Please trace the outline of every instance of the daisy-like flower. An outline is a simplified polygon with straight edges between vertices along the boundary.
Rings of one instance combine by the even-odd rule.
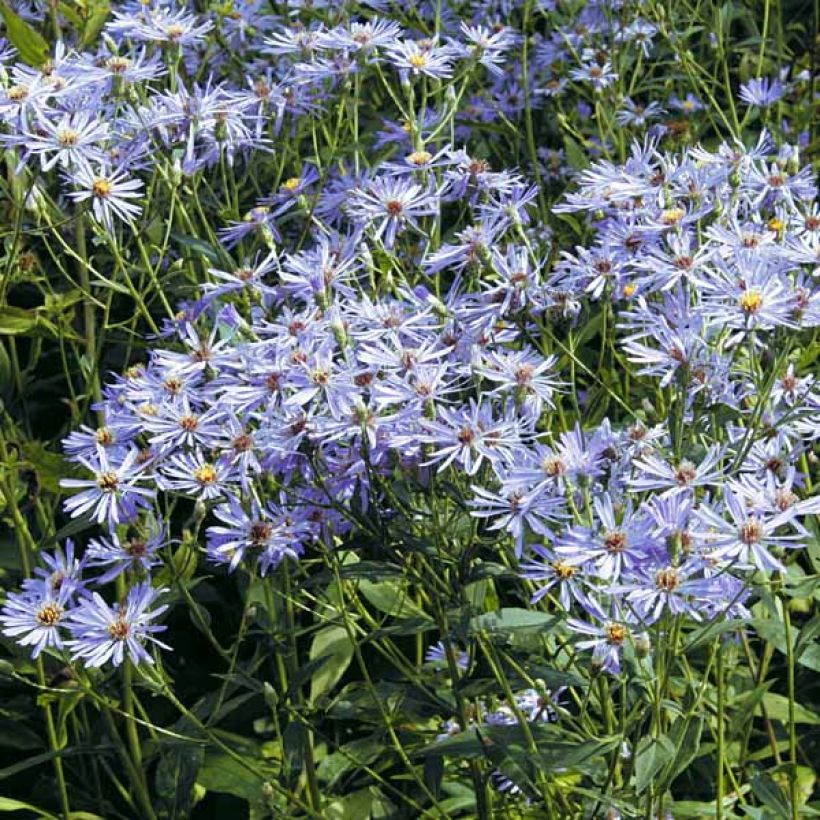
[[[209,20],[199,24],[197,16],[188,13],[183,9],[172,13],[168,9],[160,7],[152,10],[138,20],[129,14],[114,12],[114,22],[108,24],[109,29],[122,32],[131,39],[168,45],[190,46],[201,43],[214,25]]]
[[[632,460],[633,467],[637,469],[637,475],[629,480],[629,486],[633,491],[640,492],[662,490],[661,498],[699,486],[712,486],[722,483],[724,472],[718,465],[724,455],[723,451],[716,445],[709,449],[698,465],[686,458],[676,463],[670,463],[655,455],[650,455]]]
[[[144,662],[153,665],[153,660],[146,647],[146,642],[151,642],[162,648],[171,649],[153,636],[167,627],[151,623],[169,607],[165,604],[151,609],[159,595],[167,590],[155,590],[148,582],[131,587],[124,604],[116,604],[111,608],[97,592],[82,601],[69,615],[67,623],[73,637],[65,642],[72,653],[72,659],[81,659],[89,667],[100,667],[110,661],[115,666],[121,665],[127,656],[135,665]]]
[[[783,571],[783,565],[771,552],[772,548],[796,547],[803,538],[801,534],[774,535],[777,530],[793,521],[796,510],[789,508],[773,516],[758,513],[749,509],[743,496],[735,490],[727,489],[724,494],[723,510],[706,504],[702,505],[693,512],[694,525],[692,534],[701,540],[704,550],[711,559],[738,564],[744,568],[754,567],[764,572]]]
[[[599,524],[597,528],[571,527],[558,541],[554,549],[557,556],[566,563],[577,566],[589,565],[594,575],[606,582],[617,581],[625,571],[630,571],[641,563],[657,544],[652,532],[652,521],[640,511],[634,513],[630,501],[621,516],[617,518],[610,494],[606,493],[592,501]]]
[[[600,605],[589,599],[584,606],[593,619],[592,623],[573,618],[567,619],[567,625],[574,631],[588,637],[574,644],[580,650],[593,649],[592,661],[593,665],[613,675],[618,675],[621,669],[620,660],[624,645],[634,639],[632,619],[614,611],[611,616],[607,615]]]
[[[106,227],[109,231],[113,230],[114,216],[128,223],[141,213],[141,207],[132,201],[142,197],[143,181],[129,177],[124,170],[112,171],[100,166],[95,172],[89,167],[80,167],[68,180],[80,189],[70,192],[69,196],[75,201],[80,202],[91,200],[92,212],[96,221]]]
[[[585,597],[583,591],[583,574],[580,567],[561,559],[551,550],[543,545],[533,545],[533,551],[536,557],[522,562],[520,574],[524,579],[540,585],[531,598],[531,603],[537,603],[553,589],[557,589],[558,600],[565,611],[569,611],[573,601],[583,601]]]
[[[439,211],[439,194],[433,189],[422,185],[406,177],[378,177],[363,188],[355,189],[346,205],[347,213],[353,220],[370,228],[376,241],[382,239],[386,248],[392,248],[399,232],[410,226],[417,231],[421,232],[418,220],[423,217],[436,215]]]
[[[425,654],[425,662],[442,665],[448,663],[448,651],[443,641],[440,641],[428,648]],[[463,671],[467,670],[469,666],[469,654],[452,643],[450,649],[450,653],[457,667]]]
[[[228,457],[224,456],[212,461],[198,450],[193,453],[183,453],[171,456],[163,465],[157,479],[158,486],[163,489],[180,491],[204,501],[221,498],[225,494],[227,482],[235,478]]]
[[[145,477],[139,460],[139,451],[135,448],[130,450],[120,463],[111,463],[104,448],[99,448],[96,457],[79,457],[78,462],[94,474],[94,479],[62,479],[60,483],[62,487],[81,491],[65,500],[65,510],[74,518],[89,512],[99,524],[106,522],[111,527],[133,518],[140,507],[147,507],[155,494],[155,489],[138,485]]]
[[[768,261],[759,257],[745,261],[740,271],[728,266],[722,266],[715,271],[716,275],[704,280],[702,311],[708,322],[714,325],[736,330],[727,341],[730,346],[738,342],[751,331],[763,331],[781,327],[795,327],[791,306],[787,298],[788,288],[783,276],[772,270]]]
[[[42,170],[47,171],[59,164],[62,168],[72,171],[91,171],[91,161],[99,161],[102,157],[101,143],[108,137],[109,127],[89,113],[82,112],[74,114],[64,114],[56,123],[43,116],[39,118],[37,131],[26,135],[25,146],[31,154],[40,156]]]
[[[452,76],[452,52],[449,47],[438,46],[434,40],[415,41],[405,40],[387,48],[386,53],[391,62],[405,75],[416,77],[422,74],[435,79],[446,79]]]
[[[592,85],[593,89],[597,92],[601,91],[611,85],[618,77],[618,73],[614,71],[611,63],[608,59],[602,63],[598,62],[597,59],[592,59],[583,63],[580,67],[573,69],[569,72],[569,77],[574,80],[588,82]]]
[[[114,579],[124,571],[139,569],[146,573],[161,562],[155,553],[167,542],[167,535],[163,527],[157,526],[147,534],[134,533],[126,537],[113,533],[110,537],[90,540],[85,554],[89,567],[103,567],[108,569],[96,580],[100,584],[104,584]]]
[[[472,56],[492,74],[496,77],[503,76],[503,65],[506,52],[516,44],[517,38],[512,29],[505,27],[496,30],[480,25],[470,25],[462,20],[461,31],[468,43],[464,44],[453,41],[453,47],[464,51],[466,56]]]
[[[9,593],[0,613],[0,621],[3,625],[2,634],[15,639],[21,646],[32,646],[32,658],[37,658],[44,649],[49,648],[61,649],[63,645],[63,637],[60,630],[64,629],[69,602],[69,590],[65,588],[53,590],[39,584],[39,587],[26,589],[18,593]]]
[[[490,394],[511,394],[517,403],[527,406],[537,418],[545,407],[554,408],[553,398],[555,391],[562,383],[553,375],[557,361],[556,356],[543,357],[535,351],[526,347],[522,350],[501,353],[492,351],[485,357],[484,362],[477,372],[486,379],[499,385]]]
[[[501,462],[512,463],[521,445],[519,430],[512,420],[505,419],[500,422],[492,420],[492,408],[488,405],[480,405],[471,399],[468,406],[452,409],[442,406],[436,420],[422,420],[422,432],[396,437],[397,443],[417,444],[422,443],[431,445],[432,452],[426,464],[438,464],[439,473],[451,464],[457,464],[469,475],[476,475],[485,458],[495,465]]]
[[[505,529],[514,537],[516,555],[520,556],[523,551],[524,537],[528,529],[541,535],[547,536],[553,534],[548,523],[555,523],[563,517],[564,509],[563,499],[557,496],[552,496],[538,490],[528,493],[517,487],[504,486],[497,494],[475,484],[471,489],[475,497],[469,501],[472,515],[477,518],[494,519],[491,530]]]
[[[280,515],[272,504],[262,507],[252,501],[250,514],[246,511],[236,498],[232,498],[214,508],[214,515],[221,523],[207,528],[208,554],[212,561],[222,564],[227,563],[231,572],[248,557],[258,561],[263,575],[268,569],[277,567],[286,557],[297,559],[304,549],[303,542],[310,538],[310,530],[306,522],[292,519],[286,514]]]
[[[741,100],[751,105],[762,107],[767,107],[775,103],[782,98],[785,90],[783,84],[777,79],[770,80],[769,78],[755,78],[741,85],[739,95]]]

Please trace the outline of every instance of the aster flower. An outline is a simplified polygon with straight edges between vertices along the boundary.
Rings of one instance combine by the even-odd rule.
[[[393,65],[405,75],[416,77],[422,74],[435,79],[446,79],[452,76],[452,52],[450,48],[445,46],[438,46],[434,39],[422,42],[410,40],[405,40],[385,49],[386,55]]]
[[[443,641],[440,641],[428,648],[425,654],[425,662],[441,665],[447,664],[447,649]],[[459,649],[456,645],[451,645],[450,652],[454,660],[456,666],[463,671],[467,670],[469,666],[469,655],[466,651]]]
[[[499,492],[493,492],[477,485],[471,485],[474,496],[469,502],[473,517],[494,519],[494,523],[489,528],[493,530],[506,529],[514,538],[516,555],[520,556],[523,551],[524,538],[527,531],[534,532],[544,536],[552,535],[552,531],[549,525],[556,523],[564,517],[564,502],[562,498],[549,495],[538,490],[526,493],[521,488],[504,486]]]
[[[505,59],[505,53],[515,46],[518,39],[513,30],[507,27],[503,27],[497,30],[480,25],[471,25],[461,21],[461,32],[467,42],[463,44],[455,40],[451,41],[452,48],[474,58],[494,76],[499,77],[503,76],[502,66]]]
[[[89,540],[85,555],[89,568],[106,568],[105,572],[96,579],[96,583],[103,584],[110,582],[122,573],[139,569],[146,574],[154,567],[162,563],[156,553],[167,543],[167,534],[164,528],[158,525],[146,534],[141,534],[136,531],[127,536],[120,537],[115,531],[110,537]]]
[[[99,448],[95,457],[78,457],[79,463],[95,475],[93,479],[62,479],[60,483],[62,487],[81,490],[64,501],[65,510],[73,517],[90,513],[98,523],[107,522],[110,527],[133,518],[140,507],[147,507],[155,494],[154,489],[138,484],[146,479],[137,449],[131,449],[119,463],[111,463],[105,449]]]
[[[107,26],[110,30],[122,33],[133,39],[161,44],[185,47],[201,43],[207,34],[213,27],[213,23],[209,21],[199,23],[196,16],[187,12],[183,9],[173,12],[166,8],[158,7],[150,10],[145,16],[137,20],[125,13],[114,12],[113,19]]]
[[[68,194],[75,202],[83,202],[91,199],[93,217],[108,230],[113,231],[114,216],[128,223],[141,213],[141,207],[132,201],[141,198],[144,185],[141,180],[129,178],[125,170],[113,171],[101,166],[95,171],[90,167],[81,167],[68,178],[70,183],[80,188]]]
[[[37,131],[26,135],[25,146],[29,153],[40,157],[42,170],[46,171],[59,164],[63,168],[70,171],[84,171],[91,174],[91,163],[103,159],[101,144],[107,139],[109,130],[107,124],[98,120],[90,113],[81,112],[76,114],[65,114],[55,122],[44,116],[40,117]]]
[[[631,641],[636,637],[633,631],[634,620],[630,617],[613,610],[610,616],[597,604],[589,600],[585,605],[586,612],[592,617],[592,623],[575,618],[569,618],[566,623],[573,631],[588,637],[576,642],[575,646],[580,650],[593,649],[592,666],[614,675],[621,674],[621,656],[624,645]]]
[[[739,93],[740,99],[749,104],[760,107],[767,107],[772,105],[782,98],[785,90],[781,82],[777,79],[770,80],[769,78],[755,78],[741,85]]]
[[[784,571],[782,562],[771,553],[772,548],[796,547],[803,538],[801,534],[775,534],[777,530],[792,522],[796,511],[789,508],[773,516],[762,515],[749,510],[740,494],[730,489],[724,492],[723,509],[704,503],[693,512],[694,523],[693,535],[701,540],[704,551],[714,560],[738,564],[742,568],[753,567],[763,572]]]
[[[73,637],[65,642],[72,654],[72,659],[81,660],[89,667],[101,667],[110,661],[115,666],[120,666],[127,657],[135,664],[145,663],[153,664],[153,660],[146,647],[146,643],[152,643],[164,649],[171,648],[153,636],[167,627],[151,623],[167,609],[167,604],[152,608],[165,589],[155,590],[148,582],[131,587],[124,603],[110,607],[97,592],[82,600],[78,606],[72,610],[67,620],[67,624]]]
[[[69,592],[67,588],[50,589],[43,585],[39,585],[24,590],[18,593],[9,593],[0,612],[0,621],[3,625],[2,631],[4,635],[15,639],[19,645],[32,647],[32,658],[36,658],[47,648],[61,649],[63,645],[63,631],[66,626],[66,618],[69,612]]]
[[[226,494],[230,482],[236,479],[235,470],[230,463],[229,458],[221,457],[211,461],[198,449],[191,453],[179,453],[171,455],[162,464],[156,478],[157,486],[162,489],[179,491],[204,501],[218,499]]]
[[[622,514],[617,517],[610,494],[605,493],[600,497],[592,499],[598,525],[592,528],[576,526],[571,527],[556,540],[554,551],[560,560],[576,566],[588,566],[591,574],[606,582],[617,581],[623,573],[633,571],[657,545],[652,532],[652,523],[642,512],[633,510],[631,502],[627,502]]]
[[[542,544],[533,544],[532,549],[534,556],[520,563],[520,577],[539,586],[531,597],[531,603],[535,604],[547,595],[553,590],[557,591],[558,600],[564,611],[570,611],[573,601],[581,602],[585,600],[584,588],[585,582],[583,573],[580,566],[570,563],[559,558],[553,550]]]
[[[421,233],[421,228],[418,221],[421,217],[437,215],[439,210],[438,193],[430,187],[425,187],[407,178],[388,176],[375,178],[363,188],[354,190],[346,205],[346,210],[349,216],[358,223],[369,227],[375,240],[383,239],[385,247],[392,248],[398,234],[408,226]]]
[[[64,591],[68,601],[72,600],[85,589],[85,583],[83,579],[83,572],[87,563],[86,556],[80,557],[76,556],[74,542],[67,538],[63,549],[57,547],[53,553],[42,551],[39,556],[40,560],[45,566],[39,566],[34,569],[33,577],[25,579],[22,584],[25,590],[43,589],[47,595],[55,596]]]
[[[254,501],[249,514],[236,498],[230,498],[227,502],[214,507],[214,515],[221,523],[208,528],[207,533],[209,558],[218,563],[227,563],[231,572],[248,557],[257,561],[263,575],[270,569],[275,568],[287,557],[297,559],[304,549],[303,542],[310,539],[310,530],[306,523],[291,519],[287,513],[279,514],[273,505],[262,507]]]
[[[637,474],[629,480],[629,485],[632,490],[639,492],[662,490],[664,496],[694,488],[720,485],[724,478],[724,470],[718,465],[726,455],[718,445],[713,445],[705,454],[698,465],[687,458],[673,465],[657,456],[651,454],[632,460],[633,467],[637,469]]]
[[[613,67],[609,59],[600,64],[595,58],[582,63],[580,67],[573,69],[569,72],[569,77],[574,80],[578,81],[589,82],[592,86],[594,91],[599,92],[611,85],[618,78],[618,74],[613,69]]]
[[[422,431],[406,439],[408,443],[413,442],[430,444],[432,452],[426,464],[438,464],[439,472],[455,462],[469,475],[475,475],[485,459],[492,463],[501,460],[507,463],[512,463],[520,442],[517,426],[504,426],[492,418],[492,410],[489,405],[480,405],[472,399],[467,407],[453,409],[441,407],[437,420],[421,420]],[[404,441],[404,437],[398,437],[397,441]]]
[[[508,394],[513,396],[516,402],[530,408],[535,416],[539,416],[545,407],[550,408],[554,407],[553,397],[556,389],[563,383],[553,375],[558,359],[553,356],[543,357],[535,351],[526,347],[522,350],[506,353],[489,352],[477,372],[486,379],[499,385],[487,395]]]

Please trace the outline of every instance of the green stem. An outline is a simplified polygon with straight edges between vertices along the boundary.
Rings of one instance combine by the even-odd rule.
[[[795,717],[795,661],[791,630],[791,622],[787,599],[784,596],[781,600],[783,613],[787,661],[788,724],[789,738],[789,788],[792,820],[798,820],[799,812],[797,769],[797,737]]]

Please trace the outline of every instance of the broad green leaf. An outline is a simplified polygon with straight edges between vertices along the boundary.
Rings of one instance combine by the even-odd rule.
[[[358,588],[367,601],[383,613],[399,618],[428,618],[425,612],[409,598],[407,591],[398,582],[390,581],[375,582],[364,579],[358,583]]]
[[[373,795],[369,789],[363,789],[333,801],[326,805],[323,810],[323,817],[329,820],[360,820],[371,817],[371,813],[373,801]]]
[[[471,633],[485,631],[491,633],[520,632],[526,631],[541,632],[548,630],[561,621],[559,617],[541,612],[513,607],[509,608],[502,608],[498,611],[482,614],[471,619],[469,627]]]
[[[807,642],[801,640],[802,630],[792,629],[793,646],[795,647],[795,656],[798,663],[820,673],[820,644],[816,640]],[[786,643],[784,629],[782,623],[774,619],[765,619],[758,618],[751,623],[758,635],[773,644],[778,651],[786,655]],[[796,651],[799,643],[800,651]]]
[[[764,695],[762,702],[766,708],[769,719],[779,720],[784,724],[788,724],[789,716],[789,701],[787,697],[776,693],[769,692]],[[820,724],[820,715],[805,707],[798,703],[794,703],[794,718],[796,723],[816,725]]]
[[[791,815],[787,795],[768,773],[764,772],[753,777],[751,781],[752,790],[755,796],[775,817],[789,818]]]
[[[589,165],[589,156],[575,139],[568,134],[564,134],[563,139],[566,159],[571,168],[578,170],[583,169]]]
[[[0,2],[0,14],[5,24],[5,34],[10,43],[17,49],[20,59],[29,65],[39,67],[47,60],[49,52],[48,44],[42,36],[28,23],[21,18],[4,2]]]
[[[10,306],[3,306],[0,310],[0,335],[18,335],[30,332],[37,326],[37,315],[32,311]]]
[[[310,702],[315,703],[318,698],[333,688],[343,675],[349,666],[353,656],[354,649],[347,632],[342,626],[329,626],[321,629],[315,634],[310,649],[309,656],[311,660],[326,659],[320,668],[311,677]]]
[[[672,726],[668,736],[674,752],[671,762],[664,774],[661,784],[662,788],[666,787],[680,774],[685,771],[697,755],[701,736],[705,721],[704,717],[698,716],[687,720],[685,717],[678,718]]]
[[[188,816],[193,800],[194,787],[204,759],[204,750],[200,744],[169,743],[164,745],[155,776],[155,788],[164,805],[163,807],[171,818]]]
[[[197,782],[210,791],[231,794],[253,802],[262,798],[264,779],[239,763],[236,759],[224,753],[207,750],[205,755],[204,762],[197,775]]]
[[[635,757],[635,790],[639,795],[652,783],[660,772],[673,758],[675,754],[675,746],[666,736],[656,738],[646,737],[639,742]]]
[[[91,13],[85,23],[80,41],[80,47],[86,47],[94,43],[102,30],[110,13],[111,9],[108,3],[104,2],[95,5]]]

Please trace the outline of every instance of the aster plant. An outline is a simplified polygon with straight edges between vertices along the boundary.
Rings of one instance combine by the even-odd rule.
[[[588,2],[262,4],[255,0],[189,5],[159,1],[73,7],[22,2],[2,7],[7,39],[0,41],[0,122],[7,169],[0,341],[0,490],[4,506],[1,670],[10,698],[0,745],[32,752],[1,770],[14,786],[8,806],[45,817],[301,817],[796,818],[816,814],[817,696],[818,511],[820,243],[812,111],[815,94],[805,31],[785,25],[796,2],[753,8]],[[36,770],[36,789],[16,776]]]

